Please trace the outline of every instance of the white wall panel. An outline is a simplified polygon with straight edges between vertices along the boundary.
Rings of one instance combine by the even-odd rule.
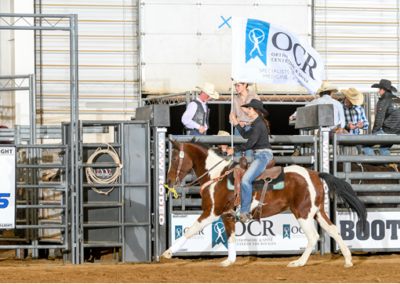
[[[53,0],[42,0],[41,10],[42,14],[78,14],[79,54],[79,93],[80,109],[81,113],[104,114],[126,114],[120,119],[128,119],[133,115],[138,102],[138,52],[137,31],[138,17],[137,0],[81,0],[77,1]],[[68,34],[55,31],[43,31],[42,43],[37,35],[36,40],[36,64],[37,80],[42,75],[43,110],[45,116],[55,114],[59,111],[63,112],[69,109],[69,53],[70,43]],[[67,25],[68,21],[62,21],[59,25]],[[107,115],[100,119],[108,119]],[[36,94],[40,94],[39,87]],[[38,12],[40,7],[36,5]]]
[[[195,86],[210,82],[214,83],[218,91],[227,91],[230,86],[231,68],[231,28],[223,22],[222,16],[225,20],[232,16],[259,19],[290,29],[305,39],[310,40],[310,30],[311,16],[307,0],[269,0],[251,1],[225,0],[221,1],[201,0],[142,0],[141,11],[142,18],[141,37],[141,47],[144,77],[142,76],[143,90],[148,93],[174,93],[195,89]],[[282,90],[282,86],[268,85],[260,85],[258,90]],[[296,87],[299,92],[303,87]],[[229,26],[232,21],[228,21]],[[289,86],[292,91],[293,86]]]

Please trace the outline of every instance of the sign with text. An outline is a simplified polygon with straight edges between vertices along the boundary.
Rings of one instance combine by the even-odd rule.
[[[336,225],[345,243],[349,248],[354,250],[361,249],[380,249],[395,248],[400,249],[399,237],[400,233],[400,212],[396,211],[368,212],[368,215],[366,227],[366,232],[362,233],[356,216],[352,213],[346,211],[342,212],[336,211]],[[337,243],[336,244],[336,250],[339,250]]]
[[[0,192],[0,230],[6,230],[15,229],[15,215],[16,211],[15,192],[16,190],[15,185],[16,175],[15,177],[16,157],[16,152],[14,147],[0,147],[0,179],[1,183]]]
[[[263,21],[252,19],[246,19],[233,17],[232,22],[232,78],[240,82],[275,84],[281,84],[302,85],[314,96],[321,85],[324,72],[324,61],[320,54],[303,39],[289,30],[280,27]]]
[[[253,221],[245,224],[240,222],[236,222],[236,252],[262,251],[303,251],[307,246],[308,242],[307,238],[293,214],[288,214],[284,213],[270,217],[261,219],[261,222]],[[222,220],[221,218],[203,229],[190,238],[178,252],[189,253],[194,252],[198,253],[205,252],[227,252],[228,237]],[[185,233],[196,221],[201,216],[198,214],[171,214],[171,239],[173,243]]]

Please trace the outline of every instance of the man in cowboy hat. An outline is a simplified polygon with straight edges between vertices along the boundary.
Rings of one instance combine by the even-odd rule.
[[[203,87],[196,86],[201,92],[199,96],[195,100],[188,104],[186,111],[183,115],[181,120],[185,127],[185,129],[190,131],[189,134],[192,135],[205,135],[209,127],[209,117],[210,111],[207,105],[207,103],[211,98],[215,99],[219,99],[219,94],[215,90],[214,84],[209,83],[205,83]]]
[[[374,84],[370,87],[375,88],[379,88],[380,98],[376,106],[375,120],[373,129],[372,130],[372,134],[400,134],[400,99],[392,94],[392,90],[396,89],[391,85],[391,81],[382,78],[379,84]],[[381,145],[379,149],[381,155],[390,155],[389,148],[393,145]],[[371,147],[363,147],[364,153],[367,155],[376,155]]]
[[[338,88],[334,86],[333,85],[332,87],[330,82],[323,82],[320,89],[319,89],[317,93],[319,94],[320,98],[314,100],[307,104],[306,107],[308,106],[322,104],[332,104],[334,108],[334,125],[330,126],[331,128],[332,129],[340,124],[340,125],[343,129],[345,126],[345,121],[343,108],[340,102],[339,102],[331,97],[333,93],[337,93],[338,92]],[[289,119],[292,120],[296,117],[296,112],[290,116]]]
[[[217,144],[218,150],[215,151],[216,154],[222,156],[227,156],[227,151],[229,148],[229,146],[227,145],[218,145]],[[218,136],[229,136],[231,135],[227,132],[222,130],[220,130],[217,135]]]
[[[341,90],[345,97],[341,102],[343,107],[345,119],[345,125],[344,129],[348,131],[350,135],[351,134],[356,135],[360,134],[360,129],[368,129],[369,123],[365,115],[364,109],[360,106],[364,103],[364,97],[362,93],[358,92],[355,88],[350,88],[347,90]],[[359,155],[362,154],[361,145],[356,145],[357,149]]]
[[[243,105],[250,103],[252,99],[260,100],[259,96],[255,93],[248,90],[248,88],[253,83],[233,81],[237,94],[233,99],[233,112],[239,122],[239,125],[247,131],[251,128],[252,118],[248,114],[248,110]],[[254,151],[250,150],[245,151],[245,156],[253,156],[253,152]],[[235,128],[234,135],[240,135],[240,134],[237,128]],[[233,154],[236,156],[241,156],[241,152]]]

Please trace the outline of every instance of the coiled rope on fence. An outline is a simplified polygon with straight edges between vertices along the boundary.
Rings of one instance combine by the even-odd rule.
[[[97,148],[97,149],[89,158],[87,162],[88,164],[92,164],[94,159],[97,155],[105,153],[105,154],[109,154],[113,159],[115,163],[119,164],[119,165],[116,169],[114,174],[109,178],[105,179],[101,179],[97,177],[92,167],[88,167],[86,168],[86,172],[87,182],[90,184],[109,184],[116,183],[117,180],[123,166],[120,161],[119,157],[117,153],[113,147],[107,143],[106,143],[108,146],[106,150],[102,150],[101,147]],[[108,195],[114,188],[113,186],[109,191],[105,192],[100,191],[94,187],[90,187],[99,194],[100,194]]]

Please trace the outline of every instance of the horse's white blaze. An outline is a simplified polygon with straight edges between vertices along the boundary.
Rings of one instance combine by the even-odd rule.
[[[206,161],[205,167],[207,171],[217,164],[219,162],[223,159],[217,155],[214,151],[210,150],[208,150],[208,155]],[[223,161],[213,169],[209,172],[210,179],[214,179],[220,177],[222,173],[223,169],[230,164],[230,161]],[[211,185],[210,184],[209,189],[212,202],[211,214],[215,213],[214,212],[214,206],[215,202],[214,197],[214,191],[216,183],[215,183]]]

